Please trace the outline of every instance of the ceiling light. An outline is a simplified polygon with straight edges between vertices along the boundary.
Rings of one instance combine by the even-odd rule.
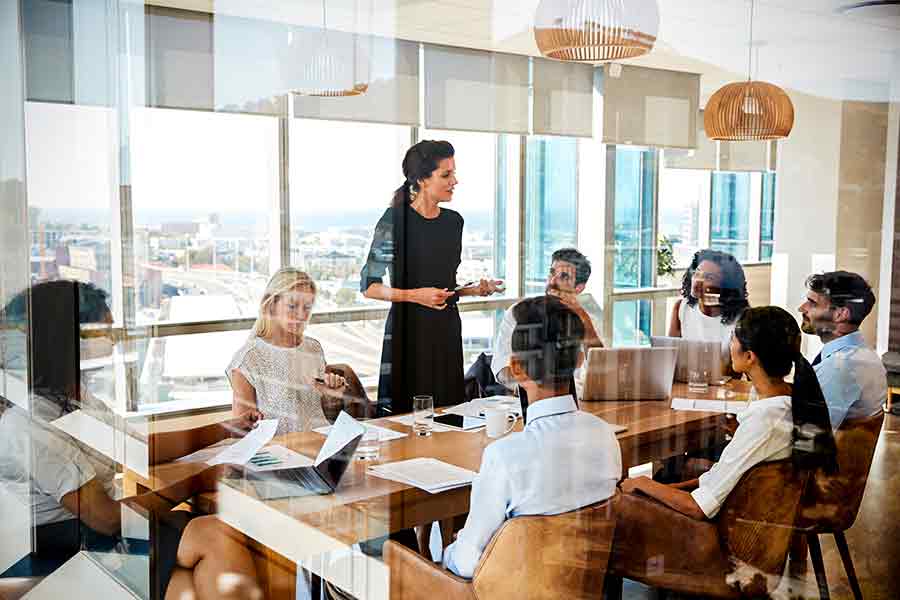
[[[370,70],[369,65],[370,57],[361,46],[361,42],[359,33],[329,32],[327,25],[326,0],[322,1],[322,29],[313,49],[299,67],[298,77],[291,87],[290,92],[305,96],[328,97],[341,97],[362,95],[368,90]],[[289,34],[289,45],[297,43],[299,48],[300,41]],[[354,8],[358,17],[359,9],[358,0]]]
[[[747,141],[780,139],[789,136],[794,122],[794,108],[790,99],[783,89],[771,83],[752,80],[752,65],[754,4],[751,0],[749,55],[748,62],[748,81],[727,84],[715,92],[707,103],[704,112],[704,127],[707,137],[714,140],[729,141]]]
[[[653,48],[659,28],[659,12],[656,0],[541,0],[536,12],[534,32],[536,43],[543,56],[554,59],[585,62],[595,62],[633,58],[647,53]]]

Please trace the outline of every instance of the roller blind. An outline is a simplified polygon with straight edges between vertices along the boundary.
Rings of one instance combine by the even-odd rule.
[[[425,45],[425,126],[430,129],[447,129],[519,134],[528,134],[529,69],[527,57],[450,47]]]
[[[414,126],[419,124],[418,96],[419,92],[419,72],[418,43],[377,37],[372,37],[371,42],[371,76],[367,92],[360,96],[341,98],[320,98],[295,96],[295,115],[299,117],[337,120],[374,122]]]
[[[212,14],[152,6],[146,6],[147,79],[147,105],[155,107],[198,109],[214,109],[213,18]]]
[[[719,142],[719,160],[717,169],[723,171],[775,171],[777,155],[777,146],[775,141]]]
[[[603,79],[603,142],[611,144],[626,144],[646,146],[697,149],[697,117],[699,109],[699,88],[700,76],[695,74],[631,66],[615,65],[613,70],[606,66]],[[618,76],[612,76],[620,69]]]
[[[592,115],[593,107],[594,67],[582,64],[535,58],[533,64],[533,88],[534,92],[533,127],[535,134],[587,137],[592,137],[593,121]]]
[[[669,168],[707,170],[715,170],[717,165],[717,146],[715,141],[709,139],[705,134],[703,126],[703,111],[699,111],[697,119],[697,149],[670,148],[665,151],[665,166]]]

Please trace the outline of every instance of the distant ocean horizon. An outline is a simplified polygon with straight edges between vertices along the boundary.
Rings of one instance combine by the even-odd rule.
[[[354,212],[337,211],[326,213],[303,215],[292,219],[292,228],[305,231],[323,231],[333,228],[372,228],[384,212],[380,209]],[[110,210],[87,208],[83,209],[69,208],[41,208],[41,221],[67,224],[84,225],[110,225],[112,215]],[[191,210],[135,210],[135,224],[138,228],[166,223],[187,222],[206,217],[214,213]],[[223,226],[251,226],[268,221],[268,216],[253,212],[217,212]],[[474,213],[468,211],[465,215],[466,225],[474,229],[482,230],[492,227],[492,214],[488,211]]]

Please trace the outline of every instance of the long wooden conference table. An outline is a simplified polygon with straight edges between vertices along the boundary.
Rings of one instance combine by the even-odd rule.
[[[251,485],[240,478],[222,480],[217,492],[198,498],[198,510],[217,514],[224,521],[262,545],[360,598],[388,599],[388,570],[384,563],[361,552],[357,543],[386,536],[390,533],[468,513],[470,487],[459,488],[436,494],[367,474],[368,461],[353,461],[333,495],[311,496],[264,501],[257,498]],[[710,446],[724,439],[723,413],[671,409],[669,401],[631,401],[623,402],[580,402],[580,409],[627,428],[618,435],[625,472],[630,468]],[[384,419],[373,421],[376,425],[410,434],[381,444],[379,463],[429,456],[476,472],[479,468],[483,449],[493,441],[483,432],[435,432],[429,437],[414,436],[408,426]],[[139,482],[144,488],[158,488],[192,475],[204,466],[193,463],[172,463],[151,468],[150,477]],[[711,386],[706,394],[690,394],[685,384],[674,385],[673,397],[735,401],[746,400],[750,385],[743,382],[731,382],[724,387]],[[314,458],[326,438],[318,433],[306,432],[277,437],[273,442]],[[572,471],[574,476],[591,465],[579,465]]]

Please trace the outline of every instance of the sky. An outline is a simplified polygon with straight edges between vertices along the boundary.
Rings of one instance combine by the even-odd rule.
[[[167,214],[255,213],[264,220],[278,203],[278,120],[271,117],[165,109],[135,108],[131,120],[132,193],[135,213]],[[292,123],[290,148],[292,217],[378,212],[389,204],[392,193],[403,179],[400,164],[409,143],[409,128],[398,126],[299,120]],[[108,108],[30,102],[26,104],[26,133],[29,205],[51,210],[110,211],[117,199],[116,115]],[[448,139],[458,148],[456,160],[460,185],[451,207],[465,214],[491,212],[494,202],[496,153],[493,134],[424,132],[423,136]]]

